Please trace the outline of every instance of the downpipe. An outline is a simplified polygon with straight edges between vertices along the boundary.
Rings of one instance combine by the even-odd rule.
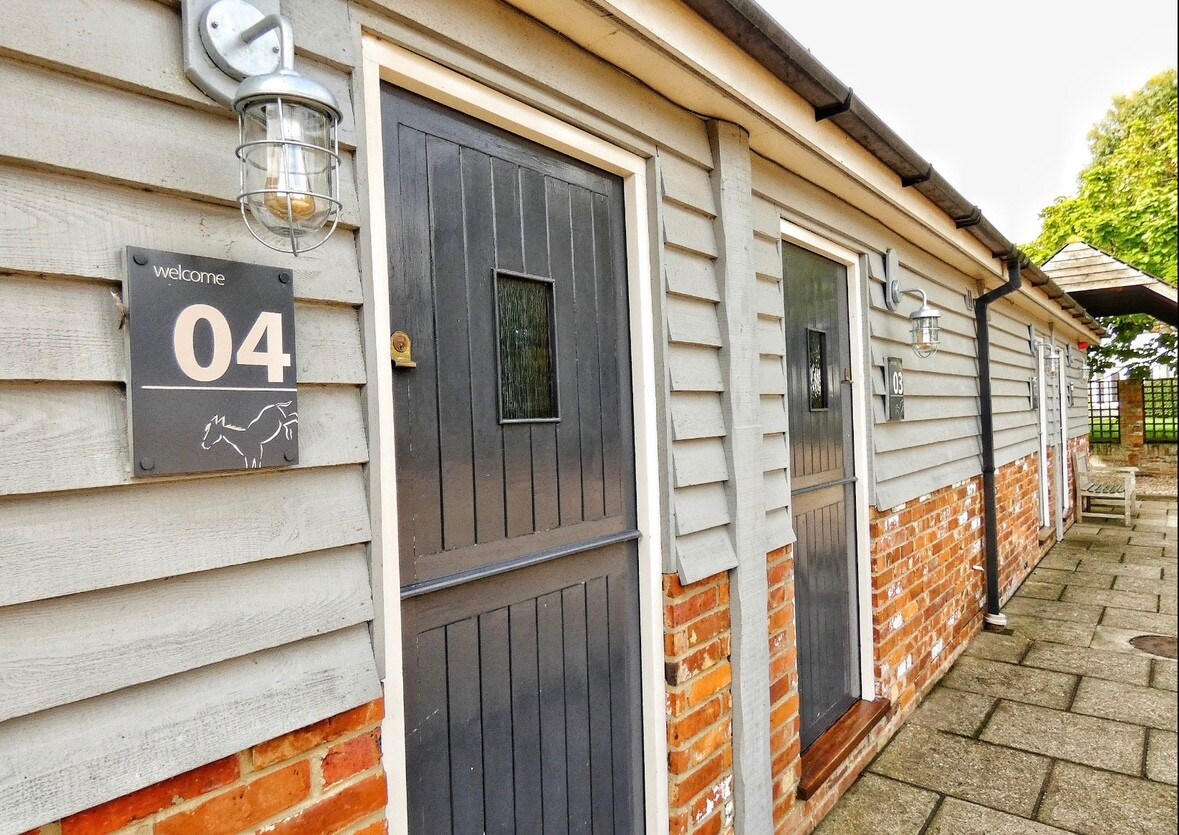
[[[1007,283],[984,294],[974,301],[978,354],[982,449],[982,465],[985,541],[986,604],[984,626],[993,630],[1000,630],[1006,627],[1007,619],[1000,610],[998,524],[995,473],[994,421],[992,397],[988,311],[992,303],[1020,289],[1022,284],[1021,267],[1022,254],[1014,250],[1006,260],[1008,279]]]

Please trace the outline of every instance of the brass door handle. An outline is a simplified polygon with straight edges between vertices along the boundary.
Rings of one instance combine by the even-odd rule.
[[[415,368],[417,364],[412,359],[412,340],[405,331],[395,331],[390,338],[390,350],[392,363],[395,368]]]

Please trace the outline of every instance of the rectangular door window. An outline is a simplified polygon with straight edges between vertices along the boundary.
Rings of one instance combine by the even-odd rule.
[[[809,405],[810,411],[820,411],[829,408],[829,398],[826,373],[827,357],[826,333],[818,330],[807,329],[807,378]]]
[[[500,423],[517,422],[555,421],[559,419],[557,388],[555,330],[553,323],[555,318],[553,284],[550,279],[498,270],[495,276],[499,382],[500,386]]]

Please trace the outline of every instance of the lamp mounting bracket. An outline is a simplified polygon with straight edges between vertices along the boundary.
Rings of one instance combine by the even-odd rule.
[[[896,250],[891,248],[886,250],[884,257],[884,277],[885,281],[884,296],[886,307],[891,311],[896,312],[902,296],[904,292],[900,286],[899,256]]]
[[[247,43],[241,39],[241,34],[265,18],[280,13],[279,0],[181,0],[183,57],[186,77],[209,97],[226,106],[231,106],[239,81],[246,77],[271,72],[278,68],[280,61],[280,41],[277,32],[270,31]]]

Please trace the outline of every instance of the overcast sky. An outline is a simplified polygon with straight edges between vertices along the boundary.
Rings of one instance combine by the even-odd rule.
[[[969,2],[942,0],[759,0],[760,4],[886,122],[1015,243],[1028,243],[1040,232],[1038,212],[1058,196],[1075,194],[1077,174],[1089,159],[1087,132],[1106,113],[1113,95],[1133,92],[1155,74],[1177,64],[1179,7],[1175,0],[996,0]]]

